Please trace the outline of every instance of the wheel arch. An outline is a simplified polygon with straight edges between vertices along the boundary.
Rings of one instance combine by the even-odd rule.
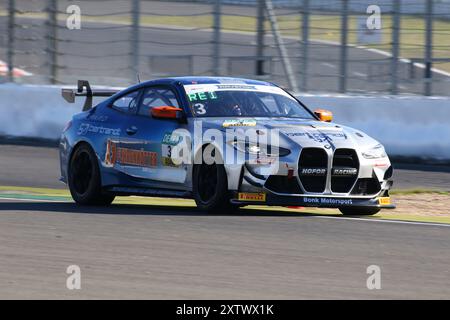
[[[226,173],[226,177],[228,186],[228,190],[233,191],[239,190],[240,177],[244,164],[226,164],[224,160],[224,150],[220,147],[213,141],[209,141],[202,144],[202,146],[197,148],[194,155],[193,160],[193,164],[191,170],[191,182],[195,178],[193,177],[194,171],[194,165],[196,164],[196,160],[200,153],[202,153],[207,146],[212,145],[215,147],[216,151],[218,150],[220,156],[224,163],[224,168]]]
[[[102,184],[102,173],[101,166],[99,163],[99,159],[94,147],[88,141],[80,140],[75,143],[71,149],[70,152],[68,167],[69,177],[68,184],[72,197],[77,204],[86,205],[107,205],[111,204],[115,197],[115,195],[104,191]],[[77,160],[73,158],[76,156],[78,149],[83,153],[89,153],[91,160],[91,167],[96,165],[95,164],[94,156],[96,159],[97,167],[92,172],[87,185],[83,191],[77,190],[75,184],[73,184],[76,178],[72,178],[70,173],[72,162]],[[83,151],[79,149],[83,147]]]
[[[102,182],[102,173],[99,156],[95,149],[89,141],[85,140],[78,140],[73,146],[70,151],[68,159],[67,168],[67,173],[69,174],[71,168],[70,168],[75,151],[81,147],[83,145],[85,145],[90,148],[95,155],[97,159],[97,162],[100,173],[100,178]]]

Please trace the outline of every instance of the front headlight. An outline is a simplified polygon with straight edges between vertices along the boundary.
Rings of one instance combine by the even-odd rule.
[[[367,159],[375,159],[387,157],[384,147],[380,144],[377,145],[369,149],[362,152],[363,157]]]
[[[250,142],[238,141],[233,141],[229,143],[237,150],[251,155],[265,156],[272,157],[277,157],[277,156],[281,157],[289,155],[291,152],[290,150],[282,147],[274,147],[270,145],[262,145]]]

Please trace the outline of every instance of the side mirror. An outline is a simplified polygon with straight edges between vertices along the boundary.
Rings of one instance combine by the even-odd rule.
[[[157,106],[159,107],[154,107],[150,110],[151,114],[154,118],[167,119],[181,119],[183,116],[182,109],[180,108],[175,107],[171,106]]]
[[[314,111],[315,115],[321,120],[319,121],[327,122],[331,122],[333,118],[333,116],[332,112],[327,110],[322,109],[318,109]]]

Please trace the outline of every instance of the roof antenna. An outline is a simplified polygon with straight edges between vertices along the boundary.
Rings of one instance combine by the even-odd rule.
[[[136,74],[136,75],[138,83],[141,83],[139,72]]]

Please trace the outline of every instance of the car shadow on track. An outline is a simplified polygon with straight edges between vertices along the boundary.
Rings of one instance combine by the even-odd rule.
[[[274,210],[263,210],[251,208],[249,209],[241,209],[234,212],[206,213],[201,211],[194,207],[182,206],[164,206],[147,204],[143,205],[115,204],[106,207],[90,206],[79,206],[74,203],[58,202],[47,202],[43,201],[37,202],[27,202],[10,200],[12,201],[4,201],[0,202],[0,211],[16,211],[39,212],[52,212],[67,213],[90,214],[132,215],[150,215],[183,216],[254,216],[277,217],[281,216],[294,217],[304,217],[319,216],[320,214],[309,212],[286,212]],[[342,216],[339,214],[333,215],[330,216]]]

